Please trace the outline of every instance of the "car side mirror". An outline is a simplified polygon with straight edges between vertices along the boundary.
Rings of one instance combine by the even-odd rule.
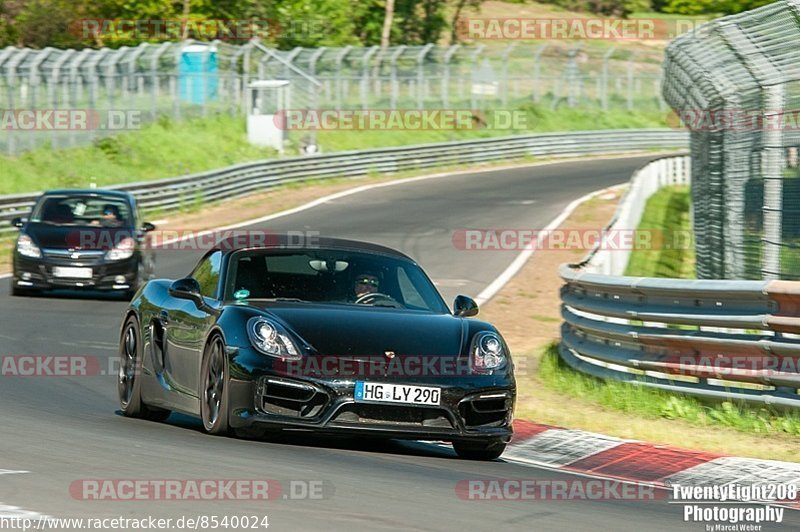
[[[24,226],[25,222],[26,221],[22,218],[20,217],[16,217],[11,220],[11,225],[12,225],[17,228],[21,228]]]
[[[156,226],[150,222],[146,222],[142,224],[142,226],[141,230],[146,233],[154,231],[156,228]]]
[[[199,307],[204,306],[204,301],[198,281],[193,278],[189,277],[187,278],[177,280],[172,283],[169,289],[170,296],[181,299],[187,299],[192,301]]]
[[[479,312],[479,305],[471,298],[464,295],[458,295],[454,301],[453,307],[455,316],[464,317],[469,317],[477,315]]]

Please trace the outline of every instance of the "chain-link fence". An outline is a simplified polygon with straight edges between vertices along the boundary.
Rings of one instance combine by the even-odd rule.
[[[761,8],[710,22],[672,42],[666,52],[663,89],[665,98],[691,131],[692,191],[697,258],[697,273],[699,278],[800,278],[800,171],[796,150],[800,143],[800,124],[797,119],[800,100],[800,0],[782,0]]]
[[[56,148],[79,146],[106,135],[164,117],[178,120],[215,113],[244,113],[247,84],[258,79],[285,79],[290,81],[290,109],[503,109],[531,105],[550,110],[562,107],[668,111],[660,92],[661,51],[562,41],[535,45],[517,43],[512,45],[438,46],[356,47],[280,50],[270,49],[255,41],[239,46],[218,42],[206,43],[189,41],[95,50],[25,49],[10,47],[0,50],[0,107],[21,123],[0,128],[0,152],[14,155],[47,143]],[[25,127],[23,110],[90,110],[95,127]]]

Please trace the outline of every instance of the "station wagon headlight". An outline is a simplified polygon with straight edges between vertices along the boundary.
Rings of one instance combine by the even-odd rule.
[[[507,354],[502,340],[496,333],[490,332],[481,332],[476,334],[472,341],[471,350],[471,361],[473,368],[479,371],[486,371],[499,369],[505,366],[507,362]]]
[[[120,241],[117,245],[106,254],[106,260],[113,261],[124,260],[133,256],[135,248],[135,243],[133,239],[128,236]]]
[[[300,356],[297,348],[285,329],[279,324],[262,317],[253,317],[248,321],[247,328],[250,341],[255,349],[264,354],[277,357],[292,359]]]
[[[25,234],[19,236],[17,243],[17,250],[20,255],[31,258],[41,258],[42,254],[40,249],[33,241],[31,237]]]

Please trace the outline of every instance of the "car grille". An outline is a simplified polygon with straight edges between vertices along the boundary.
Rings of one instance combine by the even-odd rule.
[[[329,401],[328,395],[323,391],[309,384],[288,379],[270,377],[260,380],[257,392],[257,404],[260,410],[268,414],[300,418],[312,418],[320,413]]]
[[[466,426],[470,428],[483,427],[492,427],[503,426],[508,423],[512,406],[512,400],[507,394],[503,393],[481,396],[477,396],[461,402],[459,406],[459,412]]]
[[[335,415],[331,422],[339,424],[349,424],[353,425],[366,424],[422,427],[443,428],[453,429],[453,425],[445,411],[440,409],[432,408],[404,407],[389,405],[370,405],[357,403],[344,405]]]
[[[101,261],[106,252],[101,250],[80,250],[58,249],[46,248],[42,250],[44,255],[49,259],[56,259],[59,263],[81,265],[93,264]]]

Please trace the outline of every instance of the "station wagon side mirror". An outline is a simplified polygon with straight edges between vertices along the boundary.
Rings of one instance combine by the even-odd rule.
[[[142,224],[142,226],[141,230],[146,233],[154,231],[156,228],[156,226],[150,222],[146,222]]]
[[[455,316],[464,317],[469,317],[477,315],[479,312],[479,305],[471,298],[464,295],[458,295],[454,301],[453,307]]]
[[[12,225],[17,228],[21,228],[24,226],[25,222],[26,221],[22,218],[20,217],[16,217],[11,220],[11,225]]]
[[[181,299],[187,299],[192,301],[199,307],[204,306],[204,300],[201,291],[201,287],[197,280],[189,276],[188,278],[180,279],[173,282],[169,289],[170,296]]]

